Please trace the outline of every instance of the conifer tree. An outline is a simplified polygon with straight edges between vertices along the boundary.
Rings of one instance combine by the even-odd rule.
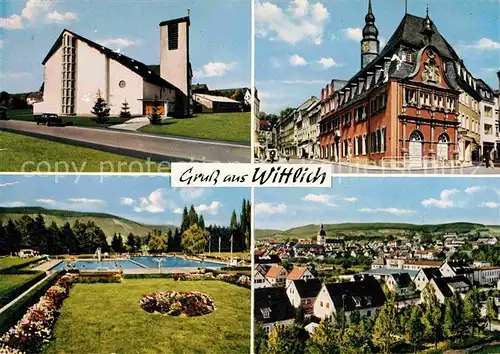
[[[107,105],[106,101],[102,98],[100,90],[98,90],[97,95],[96,102],[95,100],[94,106],[91,112],[93,114],[96,116],[96,122],[101,124],[107,122],[109,119],[109,115],[110,109]]]
[[[198,225],[198,216],[193,205],[192,204],[189,210],[188,216],[189,222],[189,227],[193,225]]]
[[[158,112],[158,104],[157,97],[156,95],[152,103],[152,111],[150,115],[149,116],[150,123],[156,125],[161,123],[161,116]]]
[[[122,104],[121,112],[120,113],[120,117],[124,118],[128,118],[131,117],[129,105],[126,98]]]

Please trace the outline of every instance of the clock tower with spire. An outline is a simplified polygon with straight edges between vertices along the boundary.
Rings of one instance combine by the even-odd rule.
[[[367,15],[365,17],[365,25],[362,32],[363,38],[361,41],[361,69],[365,68],[366,66],[378,56],[380,47],[380,43],[378,39],[378,35],[379,33],[377,28],[375,25],[375,17],[372,10],[372,4],[371,0],[369,0],[368,11]]]

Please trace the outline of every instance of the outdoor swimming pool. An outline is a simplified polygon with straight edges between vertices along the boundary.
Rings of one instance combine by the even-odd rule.
[[[165,259],[161,264],[161,268],[170,268],[193,267],[221,268],[222,264],[215,263],[209,262],[204,262],[196,261],[185,259],[178,257],[158,257]],[[131,257],[131,259],[149,268],[157,268],[158,264],[153,259],[157,257]]]
[[[119,269],[121,265],[122,269],[136,269],[143,268],[138,265],[130,261],[126,260],[104,260],[100,262],[91,260],[76,260],[76,262],[67,260],[68,261],[63,261],[50,270],[61,270],[65,269],[67,263],[71,264],[76,263],[76,269],[83,269],[81,268],[93,270],[100,269]]]
[[[143,267],[129,260],[103,260],[100,262],[93,260],[81,260],[71,261],[67,260],[63,261],[50,270],[61,270],[65,269],[67,263],[71,264],[75,263],[77,269],[85,269],[89,270],[104,269],[118,269],[121,267],[124,269],[157,268],[158,268],[158,264],[153,260],[157,257],[131,257],[132,260],[144,266]],[[209,262],[202,262],[184,259],[177,257],[159,257],[165,260],[161,264],[162,268],[202,267],[213,268],[222,268],[221,264]]]

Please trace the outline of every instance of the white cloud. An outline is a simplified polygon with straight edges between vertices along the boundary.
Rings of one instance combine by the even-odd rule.
[[[40,198],[42,199],[36,199],[36,203],[37,202],[45,204],[48,204],[53,206],[54,205],[58,202],[54,201],[56,200],[50,199]]]
[[[332,201],[333,198],[331,196],[324,194],[314,194],[310,193],[301,199],[304,201],[323,204],[329,206],[336,207],[336,206]]]
[[[287,207],[285,203],[276,204],[274,203],[259,203],[255,205],[255,213],[258,214],[273,214],[284,213],[287,209]]]
[[[310,4],[308,0],[295,0],[290,2],[288,8],[281,8],[276,5],[269,2],[256,1],[255,8],[256,34],[261,37],[273,40],[280,40],[292,44],[298,43],[303,40],[308,40],[315,44],[320,45],[323,40],[324,31],[326,22],[329,16],[327,9],[319,2],[315,4]]]
[[[1,188],[17,184],[20,182],[17,181],[13,181],[15,182],[8,182],[0,184],[0,188]]]
[[[289,57],[289,63],[293,66],[305,66],[308,64],[306,60],[302,57],[296,54],[293,55]]]
[[[30,20],[34,20],[39,14],[48,10],[48,9],[54,5],[55,1],[51,0],[28,0],[24,8],[21,13],[21,16],[26,19]]]
[[[129,206],[135,204],[135,200],[133,198],[125,197],[121,197],[120,200],[120,204],[123,205],[127,205]]]
[[[46,19],[48,23],[61,23],[70,21],[76,19],[76,14],[72,12],[60,13],[55,10],[49,13],[48,12],[55,6],[56,0],[28,0],[25,5],[20,14],[13,14],[6,18],[0,18],[0,28],[9,29],[23,29],[27,25],[36,21],[36,18],[46,13]]]
[[[0,18],[0,28],[7,29],[7,30],[12,29],[20,29],[24,28],[24,23],[23,25],[21,16],[15,14],[13,15],[12,15],[7,18]]]
[[[344,33],[346,37],[347,38],[351,40],[360,41],[361,41],[363,37],[361,28],[352,28],[348,27],[350,28],[344,29]]]
[[[200,198],[204,193],[204,189],[198,188],[182,188],[180,191],[180,196],[183,201],[191,201],[195,199]]]
[[[453,195],[459,192],[460,191],[456,189],[452,189],[450,190],[443,190],[440,194],[440,199],[438,200],[433,198],[429,198],[422,201],[422,205],[425,207],[430,207],[434,206],[440,208],[450,208],[456,206],[455,202],[450,199]]]
[[[329,57],[327,58],[321,58],[318,62],[319,64],[323,66],[324,69],[328,69],[332,67],[338,66],[338,65],[334,60],[333,58]]]
[[[176,208],[171,201],[167,199],[167,193],[166,189],[160,188],[150,193],[150,195],[146,197],[141,197],[139,200],[139,205],[133,208],[137,212],[141,212],[146,211],[152,213],[159,213],[164,212],[166,208],[172,208],[170,209]]]
[[[479,192],[485,189],[485,187],[477,186],[472,186],[467,188],[463,191],[467,194],[471,194]]]
[[[68,201],[72,203],[70,206],[72,208],[76,208],[93,209],[102,207],[107,205],[107,203],[103,200],[99,199],[77,198],[69,198]]]
[[[0,78],[5,79],[5,78],[16,79],[24,77],[30,76],[33,74],[26,72],[0,72]]]
[[[47,22],[52,23],[65,23],[73,21],[77,19],[77,17],[76,13],[72,12],[70,12],[60,13],[55,10],[47,14],[46,18]]]
[[[193,76],[197,78],[212,77],[220,77],[225,75],[229,71],[233,69],[237,66],[237,62],[223,63],[225,62],[210,62],[205,64],[202,68],[194,71]]]
[[[19,207],[26,206],[26,203],[17,201],[13,202],[8,202],[0,203],[0,207]]]
[[[113,39],[109,39],[96,41],[100,44],[107,47],[116,48],[120,49],[132,46],[136,46],[139,45],[140,41],[139,40],[135,41],[130,39],[124,38],[117,38]]]
[[[218,201],[214,201],[209,205],[201,204],[197,206],[195,206],[195,210],[198,212],[203,213],[205,212],[209,214],[214,215],[218,214],[219,209],[222,205],[222,203]]]
[[[490,208],[492,209],[496,209],[500,208],[500,204],[495,202],[484,202],[479,206],[484,207]]]
[[[183,208],[175,208],[172,212],[176,214],[183,214]]]
[[[374,208],[376,209],[370,208],[362,208],[358,210],[359,212],[368,213],[377,213],[381,212],[382,213],[386,213],[399,216],[404,215],[412,215],[417,213],[417,211],[409,209],[389,208]]]
[[[481,38],[479,41],[472,45],[472,47],[476,49],[487,50],[496,50],[500,49],[500,42],[497,42],[492,40],[488,38]]]
[[[343,200],[347,202],[355,202],[359,199],[355,197],[345,197],[340,199]]]

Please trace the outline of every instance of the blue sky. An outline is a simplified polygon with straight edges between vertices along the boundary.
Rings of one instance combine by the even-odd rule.
[[[191,62],[196,75],[193,79],[194,83],[207,83],[210,88],[224,88],[250,86],[251,74],[251,5],[249,0],[176,1],[123,1],[103,0],[90,2],[84,1],[25,0],[2,0],[0,7],[0,90],[6,90],[10,92],[22,92],[38,90],[43,80],[43,67],[41,63],[62,30],[66,28],[92,40],[100,42],[109,47],[146,64],[159,64],[160,55],[159,44],[159,23],[165,20],[186,16],[187,8],[191,8]]]
[[[59,176],[50,175],[40,176],[0,175],[0,206],[6,207],[25,206],[40,206],[53,209],[99,212],[108,213],[142,223],[157,225],[173,224],[180,225],[182,209],[186,206],[194,205],[198,212],[204,216],[206,224],[216,224],[228,226],[233,209],[239,215],[243,198],[250,199],[250,190],[246,188],[210,188],[206,189],[192,188],[170,188],[170,177],[132,176],[123,177],[109,176],[86,175],[82,176],[71,175]]]
[[[333,178],[332,188],[261,188],[255,190],[255,229],[277,229],[284,230],[294,227],[310,224],[356,222],[407,222],[419,224],[428,224],[464,221],[495,225],[500,225],[500,187],[497,179],[491,178],[403,178],[399,177],[345,178]]]
[[[296,107],[313,95],[319,97],[321,90],[332,79],[348,79],[360,70],[360,38],[367,9],[368,0],[335,0],[317,2],[313,0],[256,0],[255,20],[256,24],[255,63],[256,85],[260,93],[261,111],[268,113],[277,113],[287,106]],[[483,78],[493,89],[498,89],[498,80],[495,73],[500,69],[500,33],[498,25],[498,16],[500,12],[499,0],[469,1],[443,0],[408,0],[408,12],[417,16],[425,17],[426,5],[430,6],[430,16],[442,34],[455,49],[470,71],[477,77]],[[373,8],[382,46],[389,39],[403,18],[405,9],[404,0],[373,0]]]

